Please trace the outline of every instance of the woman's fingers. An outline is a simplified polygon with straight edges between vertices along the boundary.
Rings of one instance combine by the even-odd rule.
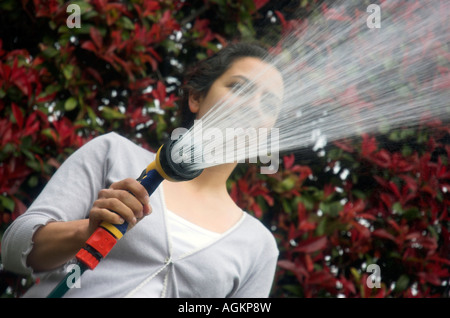
[[[124,220],[122,216],[116,213],[111,212],[109,209],[100,207],[101,206],[94,205],[91,210],[89,215],[90,221],[93,225],[93,229],[94,229],[104,221],[105,222],[113,224],[123,224]]]
[[[114,193],[111,191],[103,191],[102,189],[101,193],[102,197],[95,202],[94,207],[101,211],[96,212],[100,215],[97,217],[105,218],[106,216],[105,211],[110,211],[108,212],[113,215],[115,214],[120,218],[114,218],[115,222],[109,222],[115,224],[119,224],[124,223],[119,219],[121,218],[128,222],[129,224],[134,225],[137,221],[137,217],[135,213],[129,204],[125,204],[122,200],[124,200],[113,196],[108,196]],[[108,218],[109,220],[113,217],[110,215]],[[140,208],[142,213],[142,205]],[[106,218],[102,220],[107,221]]]
[[[98,213],[98,217],[106,217],[107,212],[98,210],[107,210],[112,211],[119,215],[131,225],[135,225],[138,220],[151,213],[151,208],[149,204],[149,197],[145,188],[137,181],[133,179],[125,179],[112,184],[109,189],[104,189],[99,192],[98,198],[95,202],[93,207],[98,209],[90,212]],[[120,218],[110,216],[109,214],[108,219],[113,219],[115,220],[114,224],[119,224]]]
[[[128,178],[112,183],[110,187],[111,189],[126,190],[130,192],[144,204],[144,203],[148,203],[148,193],[144,186],[136,180],[131,178]]]

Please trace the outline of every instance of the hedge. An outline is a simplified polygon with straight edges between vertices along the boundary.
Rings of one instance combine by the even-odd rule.
[[[276,46],[282,34],[325,12],[328,8],[320,1],[217,0],[171,1],[132,0],[128,1],[90,0],[83,1],[41,0],[4,0],[0,5],[0,233],[30,205],[62,162],[75,150],[94,137],[110,131],[116,131],[148,149],[155,150],[178,124],[178,90],[186,66],[210,55],[232,41],[257,39],[272,47]],[[329,143],[319,151],[307,150],[283,154],[280,170],[273,175],[260,175],[257,165],[239,165],[227,184],[233,199],[243,208],[259,218],[274,233],[281,251],[271,297],[449,297],[450,238],[449,234],[450,188],[450,133],[448,122],[437,120],[412,127],[404,127],[375,134],[365,134]],[[33,282],[30,277],[21,277],[1,270],[1,291],[4,297],[19,297]],[[442,43],[435,72],[444,76],[449,72],[449,45]],[[77,24],[68,5],[75,5],[81,10],[80,27],[69,27],[67,21]],[[378,269],[381,275],[380,286],[371,281]],[[365,9],[370,2],[363,1],[360,8]]]

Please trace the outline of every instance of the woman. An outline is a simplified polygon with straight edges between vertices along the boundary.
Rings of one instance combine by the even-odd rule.
[[[70,156],[57,171],[39,196],[25,213],[14,221],[4,234],[2,245],[2,258],[6,269],[22,274],[32,273],[41,280],[24,295],[28,297],[45,297],[64,276],[76,253],[102,221],[120,225],[125,219],[131,226],[107,256],[94,270],[85,272],[77,285],[66,293],[66,297],[268,297],[272,283],[278,255],[277,245],[272,235],[258,220],[241,210],[230,197],[226,188],[226,181],[237,164],[225,164],[205,169],[200,176],[190,181],[176,183],[164,181],[150,198],[142,185],[133,179],[154,159],[155,155],[114,133],[110,133],[93,139]],[[247,44],[228,45],[216,55],[200,63],[190,75],[185,88],[185,118],[188,122],[201,117],[219,100],[231,94],[247,80],[254,80],[257,92],[276,94],[281,100],[282,84],[281,74],[273,67],[261,78],[251,78],[257,70],[269,65],[263,61],[267,53],[258,46]]]

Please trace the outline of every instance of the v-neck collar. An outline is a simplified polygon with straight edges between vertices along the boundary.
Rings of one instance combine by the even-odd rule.
[[[168,245],[169,258],[171,261],[175,261],[183,259],[189,256],[197,253],[215,244],[220,241],[226,237],[235,230],[242,224],[246,217],[246,212],[242,210],[242,214],[238,221],[234,225],[224,232],[219,236],[208,244],[200,247],[201,248],[194,249],[190,252],[186,253],[179,257],[174,260],[172,258],[172,239],[170,233],[170,227],[167,214],[168,214],[167,209],[164,192],[162,184],[159,188],[160,199],[162,203],[162,209],[166,238]]]

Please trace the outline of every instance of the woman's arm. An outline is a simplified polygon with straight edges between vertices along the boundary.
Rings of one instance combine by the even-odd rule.
[[[73,258],[78,251],[83,247],[85,242],[89,237],[88,233],[89,219],[80,220],[63,222],[51,222],[46,225],[39,228],[35,233],[33,237],[33,247],[27,259],[27,265],[37,272],[51,270],[57,268]]]
[[[83,247],[86,241],[103,221],[114,224],[122,224],[126,220],[131,228],[141,219],[150,214],[151,210],[149,203],[149,197],[145,188],[138,181],[128,178],[111,184],[110,189],[104,189],[99,192],[98,198],[94,203],[89,215],[89,219],[78,220],[62,222],[51,222],[37,230],[33,237],[33,247],[27,259],[27,266],[30,266],[35,272],[52,270],[62,265],[74,257],[79,250]]]
[[[108,134],[93,139],[70,156],[55,173],[27,211],[16,219],[7,229],[3,235],[1,252],[4,268],[10,271],[21,274],[29,274],[35,271],[54,269],[73,257],[102,220],[115,224],[120,224],[120,216],[110,211],[116,211],[132,226],[134,217],[138,218],[145,211],[149,212],[150,208],[142,208],[148,198],[144,198],[140,191],[133,190],[133,185],[130,189],[128,183],[141,185],[135,180],[114,182],[122,177],[139,175],[143,166],[152,158],[151,154],[126,139],[115,134]],[[129,191],[139,198],[137,203]]]

